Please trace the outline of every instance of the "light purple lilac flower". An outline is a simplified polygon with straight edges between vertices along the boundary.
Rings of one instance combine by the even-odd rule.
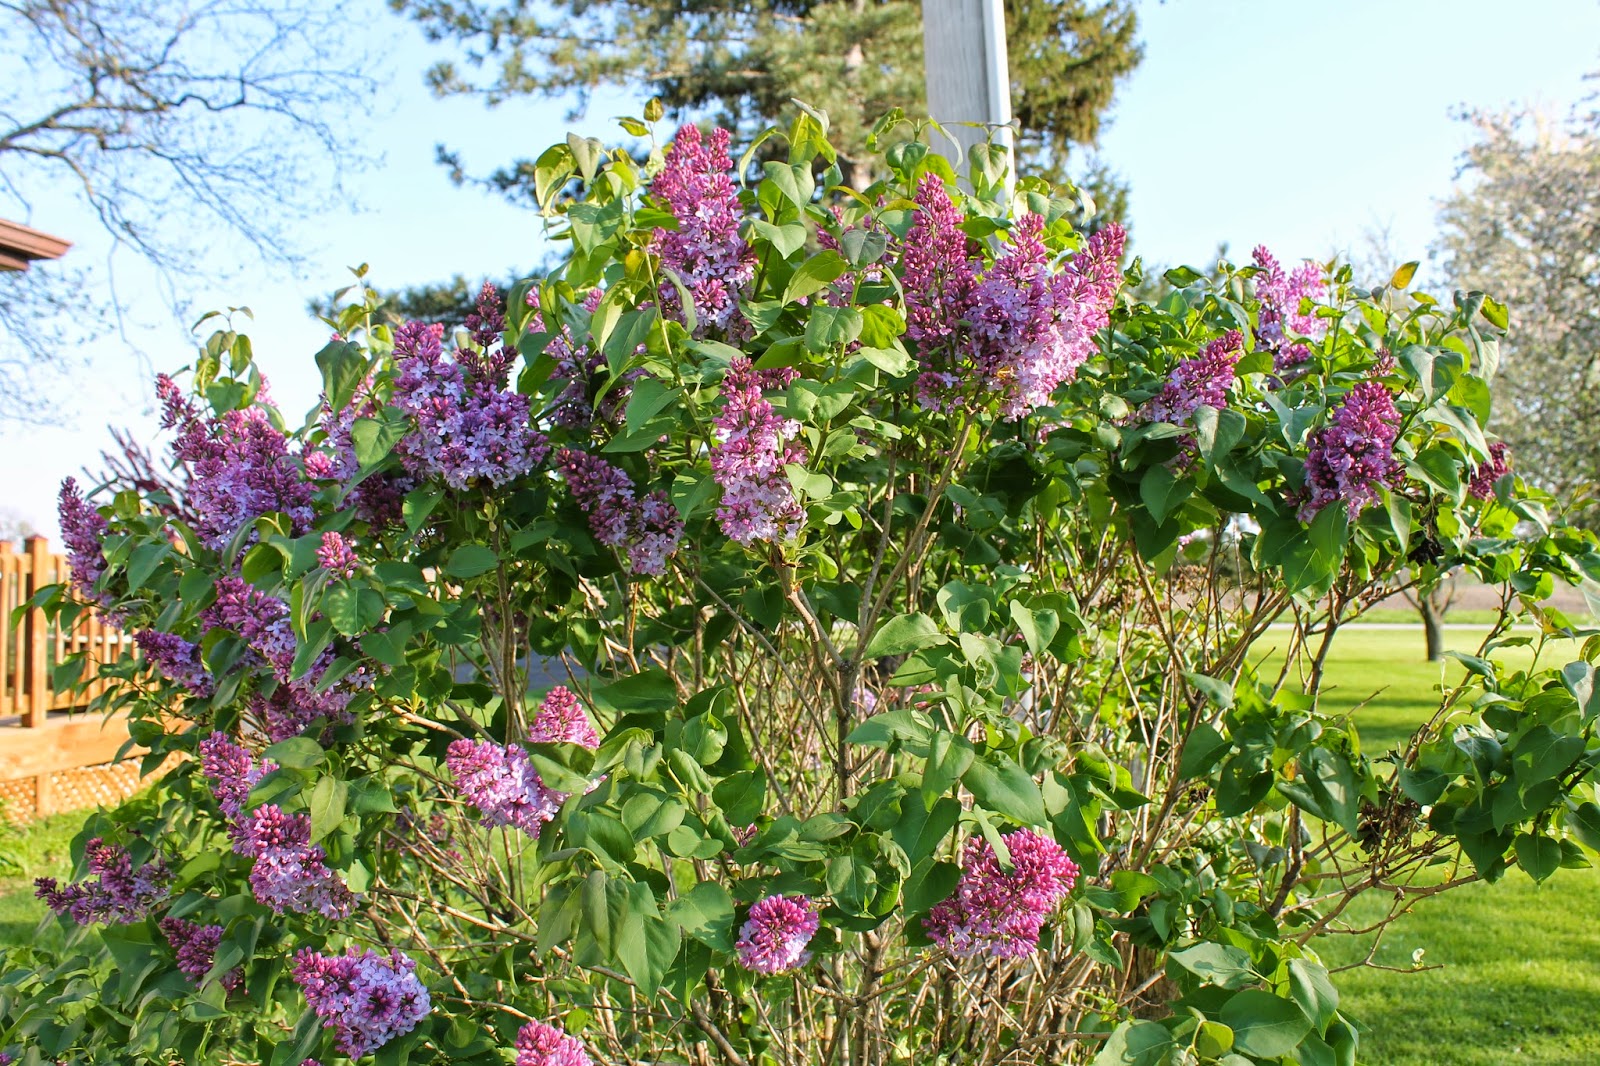
[[[905,241],[901,259],[907,323],[906,336],[917,345],[921,373],[918,379],[918,402],[930,410],[949,410],[959,405],[962,379],[957,373],[966,323],[972,313],[978,268],[975,243],[959,228],[964,219],[961,209],[953,202],[943,181],[933,174],[923,175],[913,199],[918,209]]]
[[[564,686],[556,686],[546,695],[529,729],[529,741],[537,743],[573,743],[592,750],[599,747],[600,737],[577,696]]]
[[[412,1031],[431,1011],[430,995],[415,973],[415,962],[396,950],[387,955],[352,946],[342,955],[322,955],[307,947],[296,953],[291,974],[303,990],[309,1006],[335,1034],[335,1047],[352,1059],[358,1059],[394,1039]]]
[[[1145,421],[1187,425],[1198,407],[1205,406],[1220,409],[1226,406],[1228,392],[1235,378],[1235,368],[1243,353],[1243,336],[1238,330],[1232,330],[1204,345],[1196,356],[1177,362],[1159,394],[1145,404],[1139,413]]]
[[[751,907],[735,946],[741,964],[752,971],[769,975],[789,971],[810,962],[811,953],[805,948],[820,927],[815,904],[805,896],[768,896]]]
[[[575,340],[569,327],[562,323],[547,345],[546,352],[554,361],[550,381],[561,386],[551,405],[548,417],[555,425],[571,430],[586,430],[597,420],[606,425],[615,425],[622,415],[632,391],[627,380],[611,388],[595,407],[592,394],[597,376],[607,363],[603,353]],[[597,288],[587,294],[582,304],[583,309],[593,315],[604,296],[604,290]],[[541,312],[536,310],[527,327],[531,332],[546,332],[548,328]],[[526,300],[530,307],[538,307],[538,290],[530,290]]]
[[[516,1057],[514,1066],[593,1066],[593,1061],[580,1041],[556,1027],[540,1021],[531,1021],[521,1027],[515,1038]]]
[[[303,461],[307,477],[317,481],[334,481],[349,487],[361,471],[354,441],[354,425],[359,418],[381,418],[383,405],[375,396],[375,368],[358,387],[352,399],[336,412],[327,396],[323,396],[319,426],[323,430],[325,450],[307,453]],[[347,490],[359,517],[375,527],[392,526],[402,521],[404,496],[417,484],[410,475],[395,470],[380,470],[369,474]]]
[[[969,313],[971,333],[978,345],[977,364],[987,389],[1000,395],[1003,416],[1014,420],[1049,402],[1053,391],[1074,379],[1080,366],[1095,352],[1095,336],[1106,327],[1121,279],[1119,263],[1126,236],[1120,226],[1109,224],[1097,231],[1063,269],[1053,272],[1042,238],[1043,217],[1028,213],[1013,228],[1011,249],[998,259],[973,292]]]
[[[179,918],[167,917],[160,920],[159,926],[175,953],[178,968],[198,987],[213,965],[215,954],[225,930],[224,926],[217,924],[204,925]],[[220,978],[221,986],[228,992],[236,991],[243,983],[243,967],[235,967]]]
[[[462,797],[479,811],[482,824],[488,827],[512,826],[536,838],[543,824],[551,820],[559,810],[561,794],[545,788],[525,749],[515,744],[500,745],[489,740],[464,739],[451,742],[446,754],[446,764]]]
[[[1468,490],[1471,496],[1480,500],[1486,500],[1494,495],[1495,485],[1510,469],[1509,448],[1505,442],[1494,442],[1489,445],[1490,458],[1476,467],[1469,481]]]
[[[1313,312],[1303,313],[1300,308],[1304,297],[1314,301],[1325,295],[1326,287],[1320,267],[1309,260],[1287,275],[1274,256],[1263,246],[1257,246],[1252,255],[1260,272],[1255,276],[1254,285],[1259,302],[1257,337],[1262,347],[1274,353],[1274,368],[1283,371],[1310,360],[1310,347],[1301,338],[1318,341],[1326,335],[1327,323]]]
[[[290,681],[298,644],[291,625],[288,603],[261,590],[239,577],[224,575],[216,579],[216,598],[200,615],[206,629],[222,628],[231,630],[266,661],[280,681]]]
[[[109,603],[109,597],[95,592],[95,586],[106,570],[106,563],[102,549],[102,542],[110,523],[96,509],[87,503],[74,478],[68,476],[61,484],[58,499],[59,524],[67,551],[71,585],[84,599],[101,604]]]
[[[241,816],[233,828],[234,852],[255,860],[248,880],[258,901],[277,912],[316,913],[333,920],[347,918],[354,908],[354,897],[338,874],[327,867],[324,849],[310,840],[311,817],[304,813],[288,814],[275,804],[266,804]]]
[[[722,384],[723,405],[714,422],[717,439],[711,455],[711,468],[724,493],[716,515],[725,534],[743,545],[759,540],[776,541],[794,539],[804,526],[805,513],[784,469],[786,464],[805,462],[806,452],[795,440],[801,430],[798,421],[780,418],[762,390],[784,388],[798,376],[792,367],[758,371],[747,357],[733,358]]]
[[[324,533],[316,553],[320,565],[333,576],[345,579],[353,578],[359,570],[360,563],[353,549],[339,532],[330,531]]]
[[[142,630],[135,633],[134,638],[144,657],[165,677],[188,691],[191,695],[202,699],[210,696],[214,690],[214,680],[202,661],[200,646],[177,635],[156,630]]]
[[[1027,828],[1003,835],[1014,868],[1009,874],[1002,869],[990,844],[981,836],[973,836],[966,842],[960,879],[952,895],[934,907],[923,922],[932,940],[960,958],[987,955],[996,958],[1016,958],[1034,953],[1045,921],[1076,884],[1079,869],[1055,841]]]
[[[226,734],[219,731],[209,734],[198,746],[201,773],[212,781],[212,792],[225,819],[233,823],[240,818],[250,792],[263,777],[277,768],[271,760],[265,758],[259,762],[244,748],[230,739]]]
[[[566,480],[570,493],[587,515],[595,540],[624,556],[633,574],[657,575],[665,572],[667,560],[678,547],[684,530],[679,513],[661,489],[640,497],[627,473],[596,456],[565,447],[556,454],[555,465]]]
[[[497,289],[492,283],[486,281],[481,288],[473,311],[467,314],[464,324],[469,336],[470,347],[456,349],[456,359],[474,380],[499,387],[504,386],[517,353],[504,345],[505,316],[503,302]]]
[[[1342,501],[1351,520],[1380,499],[1379,487],[1396,485],[1405,471],[1392,452],[1399,430],[1400,417],[1392,396],[1380,382],[1366,380],[1354,386],[1326,424],[1311,433],[1305,465],[1305,490],[1299,518],[1307,522],[1330,503]]]
[[[409,322],[395,332],[395,375],[391,403],[414,421],[414,429],[396,447],[408,471],[420,478],[438,478],[460,492],[478,480],[497,487],[529,473],[549,453],[545,438],[531,427],[528,397],[497,387],[493,381],[468,377],[461,361],[448,359],[442,349],[443,326]]]
[[[277,685],[268,696],[258,691],[250,696],[246,706],[271,744],[303,734],[315,721],[324,720],[330,730],[335,726],[348,724],[354,720],[348,706],[354,694],[352,688],[364,682],[367,676],[362,669],[342,678],[338,686],[319,692],[314,686],[302,683]]]
[[[126,848],[94,837],[85,847],[85,861],[91,877],[59,887],[55,878],[36,878],[36,896],[58,915],[64,915],[81,925],[98,923],[125,924],[143,920],[155,906],[167,897],[171,874],[160,858],[135,868]]]
[[[191,478],[185,497],[196,514],[196,532],[208,547],[221,551],[241,529],[261,516],[282,512],[290,518],[291,536],[308,531],[313,515],[311,502],[315,487],[303,477],[303,465],[291,452],[287,436],[272,424],[263,406],[227,411],[216,417],[202,415],[170,378],[162,374],[157,381],[157,393],[163,404],[163,426],[179,430],[173,445],[174,457],[188,468]],[[264,388],[257,403],[265,403]]]
[[[697,320],[694,334],[704,336],[713,331],[736,340],[745,330],[736,304],[754,277],[755,256],[738,232],[743,213],[731,175],[730,133],[718,127],[706,139],[695,125],[682,126],[666,154],[664,167],[651,185],[651,192],[678,221],[678,229],[656,228],[651,243],[663,266],[677,273],[690,296]],[[685,322],[678,289],[669,279],[660,286],[660,302],[664,313]]]

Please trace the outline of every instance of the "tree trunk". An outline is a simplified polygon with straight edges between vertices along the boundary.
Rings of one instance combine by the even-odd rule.
[[[1448,601],[1441,601],[1438,590],[1432,592],[1420,594],[1417,601],[1425,632],[1427,657],[1430,662],[1441,661],[1445,655],[1443,624]]]

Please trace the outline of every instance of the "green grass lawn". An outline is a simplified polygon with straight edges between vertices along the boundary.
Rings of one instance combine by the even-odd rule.
[[[1346,1013],[1371,1030],[1363,1036],[1361,1061],[1369,1066],[1488,1066],[1509,1063],[1559,1066],[1600,1062],[1600,870],[1562,871],[1541,887],[1514,870],[1497,885],[1471,885],[1425,902],[1389,931],[1375,961],[1388,966],[1410,967],[1414,950],[1424,949],[1423,963],[1443,967],[1411,974],[1359,968],[1337,975]],[[1427,664],[1420,628],[1413,630],[1349,630],[1338,636],[1329,667],[1323,706],[1332,711],[1354,708],[1364,747],[1370,754],[1400,744],[1437,702],[1437,689],[1447,670],[1452,681],[1459,676],[1459,663]],[[14,858],[9,868],[0,863],[0,945],[32,939],[44,911],[31,894],[31,877],[68,873],[68,845],[81,820],[80,815],[54,817],[23,833],[0,835],[0,855]],[[1367,949],[1352,938],[1336,938],[1323,949],[1330,966],[1359,960]],[[1384,901],[1369,896],[1355,904],[1350,919],[1359,926],[1381,915]],[[1451,628],[1446,639],[1452,650],[1475,651],[1481,633]],[[1274,629],[1257,646],[1271,665],[1274,641],[1284,638]],[[1526,665],[1528,653],[1510,649],[1503,654]],[[1552,652],[1559,665],[1567,648]]]

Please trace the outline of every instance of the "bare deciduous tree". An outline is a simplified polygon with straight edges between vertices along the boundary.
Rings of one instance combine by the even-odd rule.
[[[227,230],[260,255],[285,262],[295,259],[290,225],[333,202],[344,170],[359,162],[344,127],[362,114],[375,89],[359,47],[358,14],[348,7],[297,0],[153,0],[0,0],[0,214],[38,219],[38,208],[60,209],[63,192],[92,213],[114,242],[159,268],[168,285],[203,268],[211,235]],[[109,310],[123,310],[104,278],[40,267],[0,284],[0,419],[40,420],[40,373],[105,321],[83,322],[84,293],[104,292]]]

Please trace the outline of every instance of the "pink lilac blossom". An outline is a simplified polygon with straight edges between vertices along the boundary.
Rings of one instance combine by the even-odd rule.
[[[905,335],[917,345],[921,372],[918,381],[918,402],[930,410],[948,410],[958,405],[961,379],[955,372],[965,322],[972,313],[978,266],[975,243],[959,228],[965,216],[952,200],[943,181],[933,174],[925,174],[913,197],[918,209],[914,221],[905,238],[902,265],[907,327]]]
[[[791,367],[757,371],[747,357],[734,357],[722,382],[723,405],[714,422],[717,439],[711,455],[711,468],[724,493],[716,515],[725,534],[741,544],[794,539],[803,527],[805,514],[784,469],[786,464],[805,462],[806,451],[794,441],[801,429],[797,421],[780,418],[762,390],[784,388],[798,375]]]
[[[255,860],[249,879],[257,900],[277,912],[316,913],[335,921],[349,916],[354,908],[354,897],[338,874],[326,866],[326,854],[320,845],[310,843],[311,823],[308,813],[287,814],[276,805],[266,804],[242,816],[232,830],[235,853]]]
[[[570,492],[586,514],[596,540],[624,556],[633,574],[657,575],[665,572],[667,560],[677,548],[683,535],[682,520],[664,492],[659,490],[640,497],[627,473],[598,457],[566,447],[556,454],[555,465],[565,478]]]
[[[174,634],[153,630],[141,630],[134,634],[135,641],[144,656],[162,675],[180,686],[197,698],[207,698],[214,690],[214,681],[202,660],[200,646]]]
[[[394,1039],[412,1031],[431,1011],[430,995],[415,973],[415,962],[396,950],[387,955],[352,946],[342,955],[322,955],[307,947],[296,953],[292,969],[293,978],[301,987],[311,1008],[335,1034],[335,1047],[352,1059],[358,1059]]]
[[[785,972],[810,962],[811,953],[804,949],[820,927],[816,906],[805,896],[769,896],[752,905],[735,946],[741,965],[755,972],[770,975]]]
[[[316,553],[320,565],[332,575],[347,580],[354,577],[359,571],[360,563],[353,549],[340,533],[331,531],[324,533]]]
[[[464,322],[472,347],[457,349],[456,359],[475,380],[503,387],[516,354],[515,349],[507,349],[503,344],[505,324],[504,307],[500,294],[492,283],[485,281],[476,300],[474,311],[468,313]]]
[[[713,331],[735,340],[746,331],[738,315],[738,300],[754,277],[755,255],[738,232],[743,213],[731,175],[730,132],[717,128],[706,138],[696,126],[682,126],[666,154],[664,167],[651,186],[652,193],[678,221],[677,230],[655,229],[651,245],[664,267],[676,273],[689,294],[696,317],[695,336],[704,336]],[[660,286],[660,301],[664,314],[686,321],[677,287],[669,280]]]
[[[1095,352],[1095,336],[1106,327],[1121,279],[1119,263],[1125,240],[1123,229],[1111,223],[1097,231],[1062,270],[1052,273],[1048,253],[1042,241],[1043,217],[1029,214],[1016,221],[1010,250],[998,260],[974,290],[969,315],[971,333],[977,344],[977,365],[986,387],[1000,396],[1003,415],[1018,420],[1049,401],[1056,388],[1075,379],[1079,367]]]
[[[1400,416],[1389,391],[1379,382],[1364,381],[1354,386],[1326,424],[1311,433],[1305,464],[1305,486],[1300,513],[1301,521],[1308,521],[1330,503],[1342,501],[1351,520],[1380,499],[1379,486],[1394,486],[1403,475],[1403,467],[1392,452],[1399,430]]]
[[[160,858],[134,868],[127,848],[94,837],[85,847],[85,862],[91,877],[59,887],[55,878],[46,877],[35,880],[35,895],[57,914],[67,916],[80,925],[98,923],[127,924],[143,920],[155,906],[167,897],[171,875]]]
[[[516,1057],[514,1066],[593,1066],[592,1060],[580,1041],[554,1026],[538,1021],[530,1021],[519,1030],[515,1039]]]
[[[1510,470],[1509,449],[1505,442],[1495,442],[1490,445],[1490,458],[1477,466],[1469,482],[1468,489],[1471,496],[1480,500],[1486,500],[1493,496],[1496,483]]]
[[[395,340],[395,372],[392,405],[413,419],[414,427],[397,448],[408,471],[419,478],[438,478],[460,492],[477,481],[499,486],[529,473],[549,453],[545,438],[531,427],[528,397],[496,387],[495,381],[469,377],[462,362],[445,358],[442,346],[443,326],[409,322],[398,328]]]
[[[175,953],[178,969],[198,987],[212,967],[215,955],[225,929],[222,925],[202,925],[179,918],[167,917],[160,920],[159,926]],[[220,982],[223,988],[230,993],[238,989],[243,983],[242,967],[235,967],[221,977]]]
[[[537,743],[573,743],[592,750],[599,747],[600,738],[577,696],[564,686],[557,686],[547,694],[529,728],[529,741]]]
[[[364,682],[365,675],[358,671],[341,680],[339,687],[319,692],[313,686],[304,684],[277,685],[268,696],[257,691],[249,697],[246,706],[259,724],[269,743],[274,743],[303,734],[317,720],[326,720],[329,728],[350,723],[354,720],[348,706],[353,696],[351,688]],[[321,735],[326,739],[328,730]]]
[[[1262,347],[1274,353],[1274,367],[1281,372],[1311,359],[1311,348],[1301,338],[1319,341],[1326,335],[1327,323],[1314,314],[1300,311],[1303,297],[1314,301],[1325,295],[1326,287],[1320,267],[1309,260],[1288,275],[1273,255],[1263,246],[1258,246],[1252,254],[1259,271],[1253,282],[1259,302],[1257,337]]]
[[[244,527],[266,514],[283,513],[290,518],[291,536],[307,532],[313,516],[311,502],[315,487],[303,477],[303,466],[290,451],[288,437],[273,425],[263,406],[227,411],[216,417],[202,416],[171,378],[161,375],[157,382],[158,395],[163,403],[163,426],[179,430],[173,445],[174,457],[188,468],[191,478],[185,498],[196,515],[196,531],[207,546],[221,551]],[[264,386],[257,403],[265,403]]]
[[[500,745],[488,740],[459,739],[451,743],[446,753],[446,764],[462,797],[480,812],[481,823],[488,827],[512,826],[536,838],[543,824],[555,816],[563,799],[561,794],[546,788],[533,767],[526,751],[517,744]]]
[[[934,907],[923,921],[930,937],[954,955],[965,958],[985,954],[995,958],[1018,958],[1034,953],[1045,921],[1076,884],[1080,870],[1055,841],[1029,829],[1019,829],[1003,836],[1014,869],[1009,874],[1002,869],[990,844],[981,836],[970,837],[965,847],[960,881],[952,895]]]
[[[1243,353],[1243,336],[1238,330],[1232,330],[1204,345],[1196,356],[1177,362],[1159,394],[1147,402],[1141,410],[1141,417],[1146,421],[1186,425],[1199,407],[1204,406],[1220,409],[1226,406],[1228,392],[1235,378],[1235,368]]]
[[[199,743],[200,772],[211,780],[213,794],[224,817],[231,823],[240,818],[250,792],[263,777],[277,768],[271,760],[264,759],[259,762],[244,748],[231,740],[224,732],[213,732]]]
[[[71,585],[84,599],[103,604],[110,602],[108,597],[96,592],[94,588],[107,569],[102,549],[102,542],[109,525],[99,511],[87,503],[74,478],[68,476],[61,484],[58,499],[59,524],[68,553]]]

